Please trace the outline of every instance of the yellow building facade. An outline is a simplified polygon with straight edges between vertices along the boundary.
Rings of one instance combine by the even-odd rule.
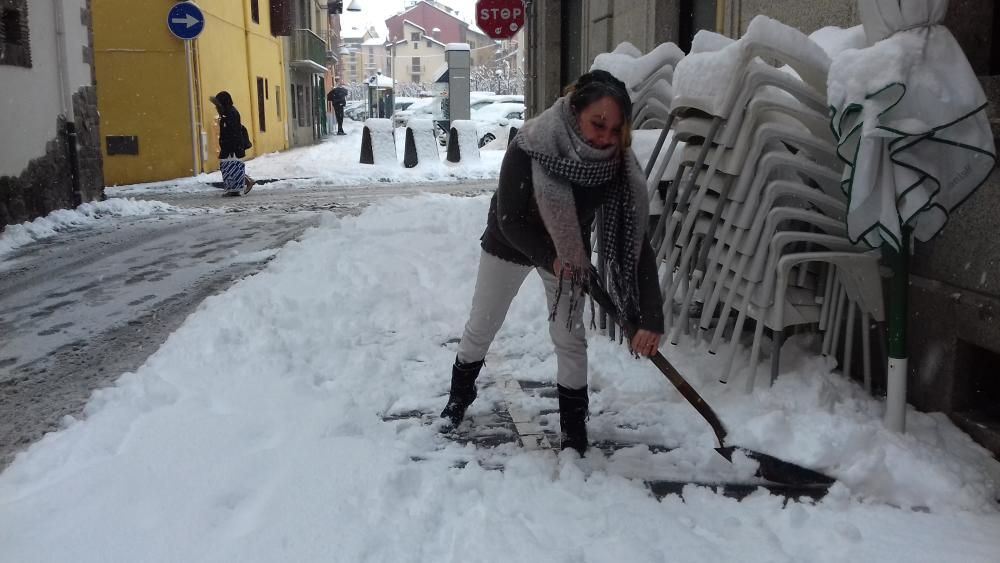
[[[106,184],[115,185],[164,180],[218,170],[218,116],[208,97],[222,90],[229,91],[255,146],[247,152],[247,158],[288,148],[284,106],[286,71],[281,37],[271,36],[270,0],[200,0],[198,4],[205,16],[205,28],[196,40],[191,40],[190,72],[184,43],[167,29],[167,14],[174,1],[137,4],[130,0],[104,0],[92,3],[95,64]],[[194,136],[192,132],[191,90],[194,94]]]

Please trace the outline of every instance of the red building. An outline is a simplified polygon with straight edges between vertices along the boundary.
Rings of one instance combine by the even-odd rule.
[[[475,28],[458,18],[454,11],[449,7],[431,0],[421,0],[397,14],[385,20],[390,42],[411,39],[404,36],[404,19],[425,29],[433,39],[444,44],[453,43],[468,43],[473,50],[473,60],[477,59],[477,53],[489,56],[478,58],[493,59],[495,49],[482,49],[494,44],[493,40]],[[482,51],[490,51],[488,54]]]

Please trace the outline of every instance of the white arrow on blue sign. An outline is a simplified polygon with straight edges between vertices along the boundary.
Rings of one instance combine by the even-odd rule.
[[[191,2],[179,2],[172,7],[168,13],[167,22],[168,27],[171,33],[180,39],[185,40],[195,39],[204,29],[205,21],[204,15],[199,7]]]

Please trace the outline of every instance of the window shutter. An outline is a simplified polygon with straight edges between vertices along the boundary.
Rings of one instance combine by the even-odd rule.
[[[291,0],[270,0],[270,14],[271,32],[272,36],[291,36]]]

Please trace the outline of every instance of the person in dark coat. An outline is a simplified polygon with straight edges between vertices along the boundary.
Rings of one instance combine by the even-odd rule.
[[[335,114],[336,121],[338,126],[337,135],[346,135],[343,129],[344,111],[347,102],[348,90],[339,84],[328,93],[327,99],[332,104]]]
[[[245,151],[249,144],[242,125],[240,114],[235,107],[231,95],[226,91],[222,91],[209,98],[216,108],[219,115],[219,142],[220,150],[219,154],[220,166],[227,195],[243,195],[248,194],[256,182],[245,174],[245,164],[240,160],[246,155]]]
[[[585,421],[589,410],[587,349],[583,317],[584,293],[590,281],[591,263],[590,233],[598,210],[602,210],[603,243],[599,250],[607,263],[609,293],[621,315],[639,328],[628,344],[634,353],[650,357],[657,352],[665,323],[654,253],[647,232],[649,210],[645,178],[630,146],[631,100],[624,84],[605,71],[595,70],[582,76],[549,109],[524,124],[507,150],[501,168],[498,188],[492,199],[481,243],[480,263],[471,309],[453,366],[449,400],[441,415],[456,427],[477,395],[475,382],[491,344],[502,325],[510,305],[525,278],[534,269],[542,278],[548,303],[550,336],[555,346],[562,449],[571,448],[583,455],[588,445]]]

